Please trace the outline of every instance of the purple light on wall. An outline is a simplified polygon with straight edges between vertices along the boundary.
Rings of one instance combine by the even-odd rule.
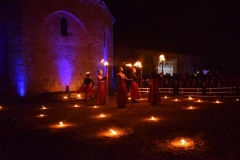
[[[64,58],[59,58],[57,66],[58,74],[59,74],[62,85],[70,85],[68,84],[72,81],[71,80],[73,69],[73,68],[72,64],[69,62],[70,61]]]
[[[17,85],[17,89],[18,93],[20,96],[20,97],[24,97],[24,96],[26,93],[26,86],[27,82],[26,77],[25,68],[22,63],[22,59],[20,58],[16,61],[15,72],[15,84]]]

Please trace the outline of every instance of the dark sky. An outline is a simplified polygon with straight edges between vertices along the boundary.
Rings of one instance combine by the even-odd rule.
[[[240,1],[236,0],[209,2],[211,1],[198,1],[186,2],[180,1],[176,2],[157,0],[105,0],[105,2],[116,21],[113,26],[114,32],[114,44],[123,44],[132,47],[139,47],[157,49],[185,54],[207,55],[210,54],[230,54],[235,55],[240,52],[240,6]]]

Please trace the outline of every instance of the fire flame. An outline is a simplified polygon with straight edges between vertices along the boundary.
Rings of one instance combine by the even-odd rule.
[[[100,117],[107,117],[103,114],[100,114]]]
[[[184,139],[180,139],[182,140],[180,141],[182,145],[185,145],[186,143]]]
[[[59,122],[59,126],[63,126],[65,125],[61,122]]]
[[[134,66],[141,68],[142,66],[141,62],[137,61],[138,62],[135,62]]]
[[[117,132],[111,129],[109,131],[113,134],[117,134]]]
[[[132,64],[128,63],[130,64],[126,64],[127,67],[132,67]]]
[[[155,120],[155,119],[152,115],[151,120]]]

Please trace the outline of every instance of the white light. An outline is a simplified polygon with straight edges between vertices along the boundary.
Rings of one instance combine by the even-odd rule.
[[[184,139],[180,139],[182,140],[180,141],[182,144],[183,145],[187,144],[186,143]]]
[[[164,62],[165,60],[165,56],[164,55],[160,55],[159,58],[160,62]]]
[[[104,62],[105,67],[107,64],[108,66],[108,62]]]
[[[110,129],[109,131],[113,134],[117,134],[117,132],[113,130]]]
[[[61,122],[58,123],[60,124],[58,125],[63,126],[63,123]]]
[[[77,94],[78,98],[80,98],[82,96],[79,94]]]

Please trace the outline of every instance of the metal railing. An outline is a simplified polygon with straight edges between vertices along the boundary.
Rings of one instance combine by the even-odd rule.
[[[215,94],[231,94],[236,93],[236,91],[235,87],[220,87],[218,88],[205,88],[205,93],[210,95]],[[203,88],[178,88],[178,93],[181,94],[196,94],[196,95],[204,93],[203,92]],[[169,94],[173,94],[174,92],[174,88],[159,88],[159,92],[162,93]],[[140,93],[149,93],[150,89],[151,88],[139,88]]]

